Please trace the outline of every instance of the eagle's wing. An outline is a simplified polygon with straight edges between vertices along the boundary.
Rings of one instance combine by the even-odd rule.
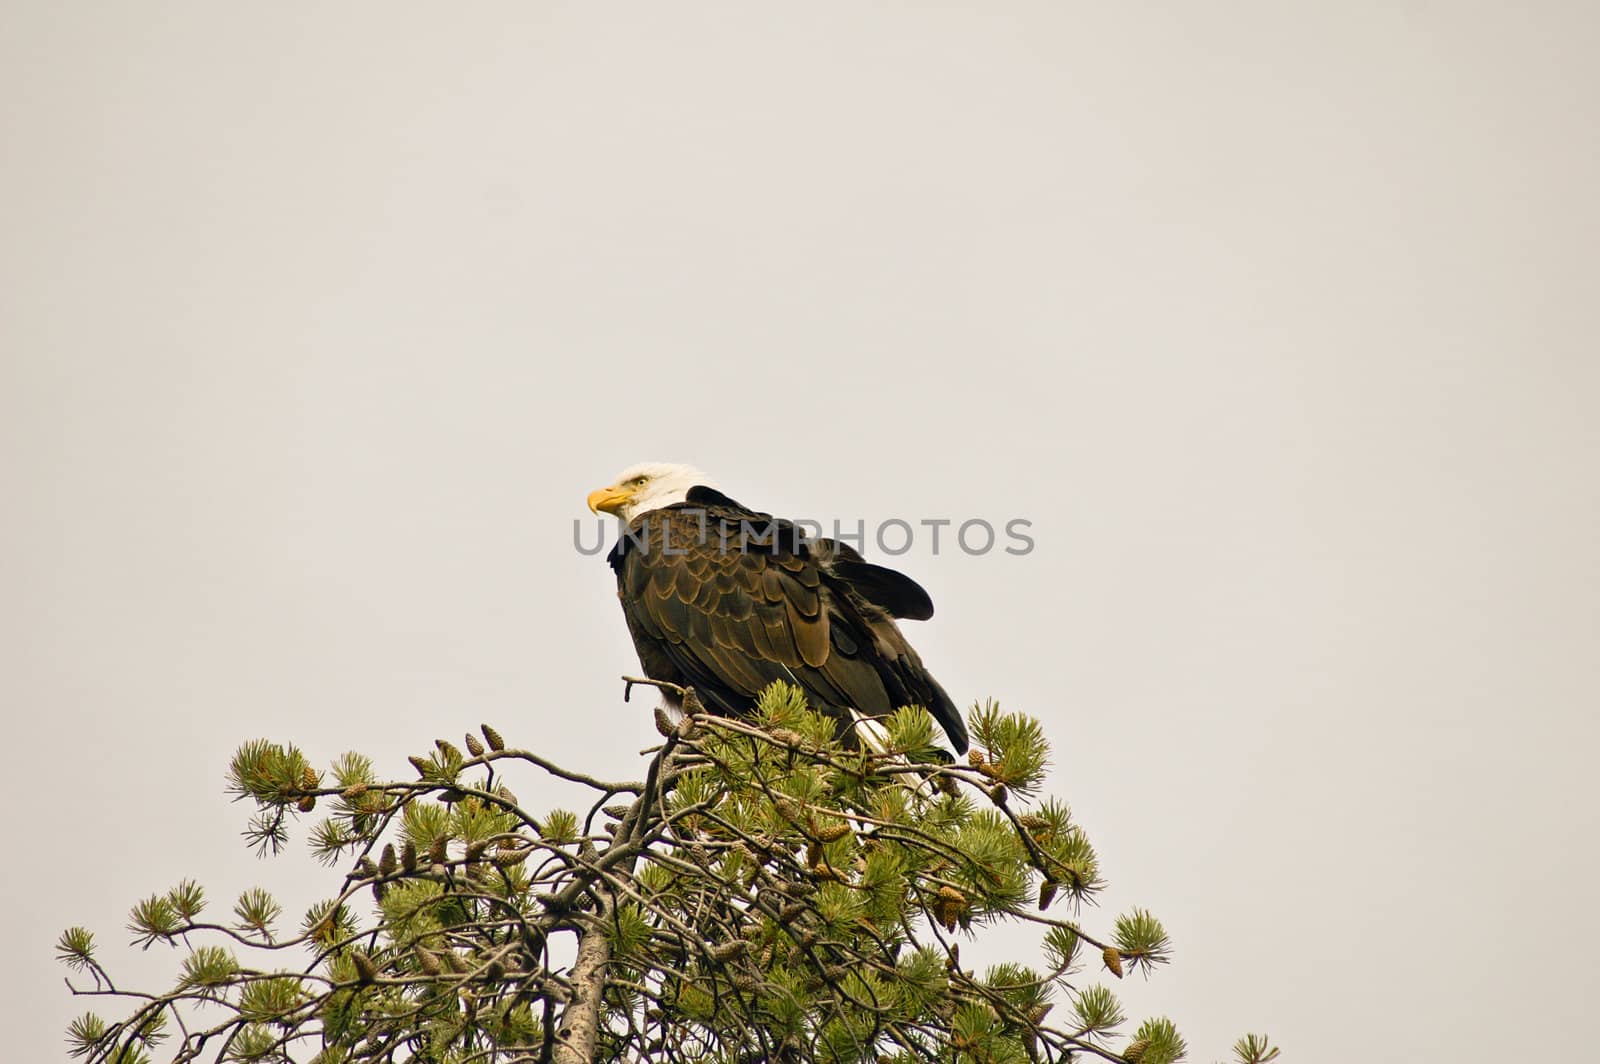
[[[846,544],[830,539],[819,539],[812,544],[813,553],[831,574],[849,584],[852,590],[871,603],[882,608],[895,618],[925,620],[933,617],[933,605],[925,590],[913,580],[898,571],[866,562],[857,552]]]
[[[793,525],[735,507],[665,507],[637,518],[617,559],[620,597],[643,664],[654,677],[693,686],[703,701],[721,712],[736,715],[748,712],[757,694],[775,679],[799,685],[814,708],[834,716],[847,730],[858,714],[876,718],[907,704],[924,705],[942,725],[959,752],[966,749],[965,728],[955,707],[893,623],[891,599],[915,617],[928,597],[908,578],[859,560],[844,559],[844,572],[836,550],[812,550]],[[873,580],[864,592],[853,585],[850,567]]]

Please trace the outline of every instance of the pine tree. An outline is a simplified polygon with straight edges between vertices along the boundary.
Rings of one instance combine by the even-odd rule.
[[[73,1054],[89,1061],[137,1064],[152,1059],[340,1063],[360,1061],[514,1062],[663,1061],[1047,1061],[1099,1059],[1162,1064],[1183,1058],[1186,1043],[1167,1018],[1149,1018],[1132,1030],[1108,981],[1169,962],[1169,938],[1154,915],[1136,908],[1094,934],[1075,918],[1103,887],[1095,851],[1064,803],[1041,795],[1050,750],[1037,721],[984,704],[968,715],[975,746],[965,764],[940,755],[928,714],[908,708],[888,719],[885,750],[852,749],[793,687],[768,689],[750,721],[703,714],[690,690],[682,721],[656,720],[665,738],[638,781],[601,781],[507,744],[493,727],[411,758],[415,779],[382,781],[368,758],[348,752],[321,773],[298,747],[260,740],[243,744],[229,766],[231,790],[256,805],[247,835],[263,854],[283,851],[293,822],[310,818],[309,847],[320,860],[346,869],[335,889],[288,932],[280,905],[262,890],[246,891],[225,919],[207,918],[205,892],[190,881],[136,903],[128,920],[136,944],[171,943],[182,952],[173,984],[159,991],[129,991],[114,984],[87,929],[70,928],[57,943],[60,958],[97,992],[125,1002],[130,1012],[114,1022],[86,1012],[67,1031]],[[1039,929],[1044,967],[1004,962],[979,973],[962,966],[959,944],[974,928],[1019,921]],[[588,809],[528,812],[506,785],[514,774],[536,770],[588,789]],[[1240,1064],[1260,1064],[1279,1056],[1263,1037],[1249,1034],[1233,1047]]]

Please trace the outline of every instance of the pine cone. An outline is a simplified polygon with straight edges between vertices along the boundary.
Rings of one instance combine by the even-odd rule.
[[[378,977],[378,969],[371,957],[364,952],[355,949],[351,954],[351,959],[357,971],[360,981],[368,983],[375,981]]]
[[[676,734],[676,725],[665,709],[658,705],[654,711],[654,721],[657,731],[665,738],[670,738]]]
[[[963,893],[945,884],[936,891],[935,917],[948,932],[954,930],[961,916],[965,914],[968,907],[968,900]]]

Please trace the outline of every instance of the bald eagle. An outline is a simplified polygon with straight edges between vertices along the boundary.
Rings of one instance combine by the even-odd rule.
[[[624,471],[613,484],[588,495],[589,509],[618,516],[624,528],[608,559],[617,579],[618,596],[643,669],[649,678],[690,688],[712,712],[737,717],[749,715],[760,691],[777,679],[800,687],[812,708],[833,717],[845,742],[875,744],[882,732],[872,722],[905,705],[923,706],[942,727],[958,754],[968,749],[967,733],[959,711],[900,632],[896,619],[927,620],[934,608],[922,587],[899,572],[869,563],[846,544],[823,538],[807,538],[795,524],[745,507],[720,492],[704,474],[688,466],[649,462]]]

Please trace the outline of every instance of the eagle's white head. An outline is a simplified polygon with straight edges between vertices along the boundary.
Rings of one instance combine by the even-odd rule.
[[[590,493],[587,500],[590,511],[610,513],[627,523],[640,514],[685,501],[689,489],[696,486],[715,487],[713,481],[705,474],[691,466],[668,463],[651,462],[636,465],[620,473],[612,484]]]

